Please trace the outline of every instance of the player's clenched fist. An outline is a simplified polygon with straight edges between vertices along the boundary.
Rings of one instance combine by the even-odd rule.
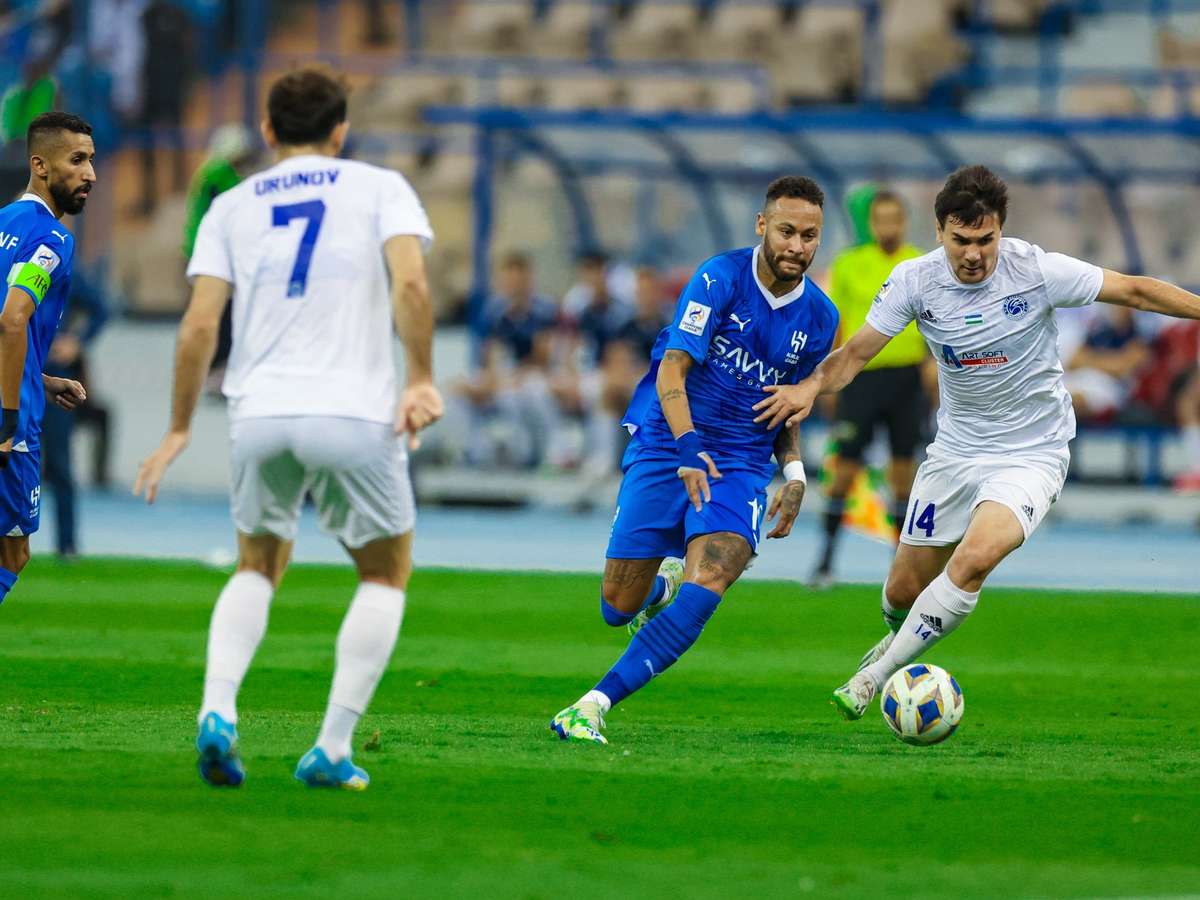
[[[416,450],[420,445],[418,433],[441,418],[444,412],[443,398],[437,388],[430,381],[407,386],[401,395],[396,424],[397,433],[407,433],[409,450]]]
[[[760,414],[753,420],[757,423],[766,422],[766,427],[771,430],[782,424],[793,426],[798,424],[811,413],[813,404],[820,391],[820,384],[816,379],[808,378],[794,385],[768,385],[763,388],[770,396],[756,403],[752,408]]]

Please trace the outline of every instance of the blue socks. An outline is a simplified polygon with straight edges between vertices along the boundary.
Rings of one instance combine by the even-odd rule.
[[[596,690],[606,695],[614,706],[649,682],[653,676],[660,674],[672,665],[696,640],[722,599],[718,594],[692,583],[685,583],[680,589],[675,601],[653,619],[634,636],[624,654],[596,686]]]
[[[2,604],[8,593],[15,585],[18,579],[18,575],[4,568],[0,568],[0,604]]]
[[[601,593],[600,602],[600,610],[605,623],[613,627],[620,627],[629,623],[643,609],[650,604],[661,599],[666,589],[666,582],[662,575],[656,577],[653,585],[639,610],[631,614],[622,613],[610,605]]]

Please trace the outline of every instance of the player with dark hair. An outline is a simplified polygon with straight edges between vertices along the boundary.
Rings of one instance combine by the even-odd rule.
[[[1008,206],[1005,182],[981,165],[955,171],[934,201],[939,249],[898,266],[880,291],[864,326],[799,385],[766,386],[769,397],[757,403],[758,421],[770,427],[800,424],[819,394],[840,391],[906,326],[914,320],[939,365],[940,404],[937,435],[917,473],[899,547],[882,594],[882,612],[890,632],[862,658],[858,672],[834,693],[833,701],[846,718],[859,719],[886,679],[960,625],[976,606],[984,581],[1000,562],[1030,537],[1058,497],[1066,476],[1075,418],[1057,350],[1056,309],[1100,301],[1181,318],[1200,319],[1200,296],[1154,278],[1124,275],[1002,235]]]
[[[334,676],[324,720],[314,747],[300,759],[294,776],[310,786],[363,790],[369,775],[352,761],[352,734],[388,664],[403,618],[416,513],[402,432],[415,447],[417,432],[441,416],[442,400],[432,381],[432,308],[422,256],[433,234],[417,195],[400,174],[338,157],[347,135],[346,92],[339,80],[316,68],[284,75],[270,89],[262,135],[277,157],[276,165],[218,196],[202,220],[188,270],[194,290],[178,339],[170,427],[158,448],[142,465],[135,488],[152,502],[168,466],[188,445],[191,421],[216,341],[222,311],[235,291],[233,345],[223,385],[230,409],[232,470],[231,505],[239,542],[239,564],[217,601],[212,617],[197,741],[200,777],[214,786],[240,786],[245,776],[238,749],[236,696],[265,631],[271,601],[289,560],[303,501],[311,495],[322,527],[340,541],[356,565],[360,581],[337,636]],[[405,347],[408,386],[397,393],[392,342],[397,332]]]
[[[24,196],[0,210],[0,271],[7,273],[7,290],[0,321],[0,536],[0,604],[12,589],[29,558],[29,535],[38,530],[40,507],[40,436],[47,399],[70,411],[87,398],[80,382],[46,375],[42,371],[66,306],[73,263],[74,237],[60,222],[62,216],[81,214],[96,180],[91,126],[78,117],[62,112],[48,112],[35,117],[28,128],[27,145],[30,162],[30,179]]]
[[[839,397],[833,432],[835,453],[824,521],[825,544],[811,582],[818,587],[832,583],[834,555],[852,486],[862,470],[864,453],[879,426],[887,428],[890,456],[887,479],[891,495],[891,517],[896,524],[903,520],[915,471],[914,455],[920,441],[925,407],[921,373],[929,354],[915,325],[908,326],[889,345]],[[876,293],[898,263],[921,256],[923,251],[905,242],[908,215],[900,196],[887,190],[877,190],[869,205],[868,221],[872,240],[838,253],[831,266],[830,294],[840,313],[842,339],[847,339],[865,322]]]
[[[772,182],[755,226],[762,243],[716,256],[702,264],[681,294],[672,324],[661,332],[652,353],[650,369],[637,388],[623,421],[633,436],[623,461],[623,475],[601,589],[600,610],[605,623],[634,633],[626,652],[593,689],[554,717],[550,727],[562,739],[608,743],[602,732],[608,710],[667,669],[693,644],[723,598],[758,550],[762,520],[779,517],[768,538],[788,536],[806,491],[798,429],[755,424],[752,406],[766,385],[790,385],[807,376],[828,353],[836,333],[837,311],[821,290],[805,277],[821,241],[824,195],[808,177],[785,177]],[[766,490],[775,472],[772,453],[786,478],[768,507]]]

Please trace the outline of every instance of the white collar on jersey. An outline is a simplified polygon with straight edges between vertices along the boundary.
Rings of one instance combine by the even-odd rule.
[[[49,206],[42,198],[31,192],[25,192],[20,198],[21,201],[33,201],[40,204],[49,212],[53,215],[53,211]]]
[[[800,298],[804,292],[807,284],[806,276],[802,276],[800,282],[793,290],[782,296],[775,296],[762,283],[758,276],[757,267],[761,250],[761,245],[755,247],[752,259],[752,271],[755,283],[766,301],[772,309],[778,310]]]

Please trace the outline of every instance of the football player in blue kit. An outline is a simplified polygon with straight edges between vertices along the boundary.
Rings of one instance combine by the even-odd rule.
[[[79,215],[95,182],[92,129],[83,119],[61,112],[50,112],[37,116],[29,125],[27,140],[31,174],[27,190],[18,200],[0,209],[0,271],[6,274],[6,293],[0,320],[0,604],[14,586],[29,557],[29,535],[38,529],[40,504],[40,426],[48,399],[69,411],[87,398],[83,388],[77,381],[43,375],[43,366],[66,306],[73,261],[74,237],[59,221],[64,214]]]
[[[550,727],[561,739],[608,743],[602,731],[608,710],[667,669],[693,644],[724,596],[758,550],[763,519],[777,519],[768,539],[788,536],[806,489],[798,430],[757,425],[753,408],[767,385],[791,385],[806,377],[832,349],[839,316],[830,299],[805,275],[820,244],[824,194],[811,179],[791,175],[772,182],[755,226],[762,244],[714,256],[701,265],[680,296],[674,320],[657,338],[649,371],[636,390],[623,423],[633,435],[626,456],[601,591],[600,607],[605,623],[634,633],[626,652],[592,690],[555,716]],[[766,490],[775,472],[774,455],[786,478],[768,507]]]

